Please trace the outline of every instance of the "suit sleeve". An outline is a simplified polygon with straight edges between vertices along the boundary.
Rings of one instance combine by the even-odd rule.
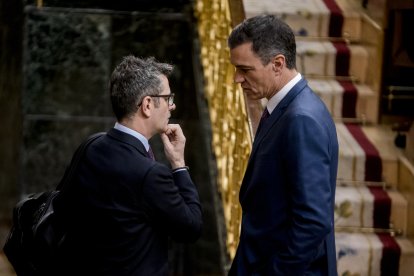
[[[169,168],[163,165],[157,164],[149,171],[143,186],[143,193],[146,200],[154,212],[155,219],[159,225],[165,229],[174,240],[184,242],[192,242],[199,238],[201,234],[202,222],[202,211],[197,190],[187,170],[177,172],[172,174]]]
[[[290,206],[290,223],[287,229],[286,247],[281,249],[272,262],[277,275],[302,275],[310,262],[316,258],[326,237],[333,229],[333,212],[332,203],[334,196],[331,185],[330,167],[332,162],[329,148],[330,142],[326,129],[318,122],[308,116],[296,115],[288,127],[282,150],[286,161],[285,165]]]

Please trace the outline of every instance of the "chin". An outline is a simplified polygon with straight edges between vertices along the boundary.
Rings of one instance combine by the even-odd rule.
[[[164,133],[168,130],[168,126],[166,125],[167,126],[163,126],[165,127],[161,129],[160,132],[160,133]]]

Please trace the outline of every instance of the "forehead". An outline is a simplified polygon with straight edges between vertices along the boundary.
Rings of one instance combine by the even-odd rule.
[[[240,45],[230,50],[230,60],[233,65],[237,67],[240,66],[256,66],[262,63],[259,57],[253,52],[252,48],[252,44],[253,43],[249,42]]]

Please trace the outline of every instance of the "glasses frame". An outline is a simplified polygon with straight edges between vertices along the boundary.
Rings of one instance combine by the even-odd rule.
[[[166,98],[166,100],[169,106],[175,105],[174,104],[174,99],[175,93],[169,93],[171,94],[163,95],[147,95],[150,97],[162,98]],[[141,106],[142,105],[142,101],[141,103],[137,106]]]

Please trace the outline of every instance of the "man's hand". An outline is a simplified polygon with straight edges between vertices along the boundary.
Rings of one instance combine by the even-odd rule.
[[[161,138],[164,145],[164,150],[166,157],[170,163],[172,168],[173,169],[185,166],[184,156],[184,152],[186,139],[181,128],[179,124],[168,124],[166,131],[163,133],[161,133]]]

